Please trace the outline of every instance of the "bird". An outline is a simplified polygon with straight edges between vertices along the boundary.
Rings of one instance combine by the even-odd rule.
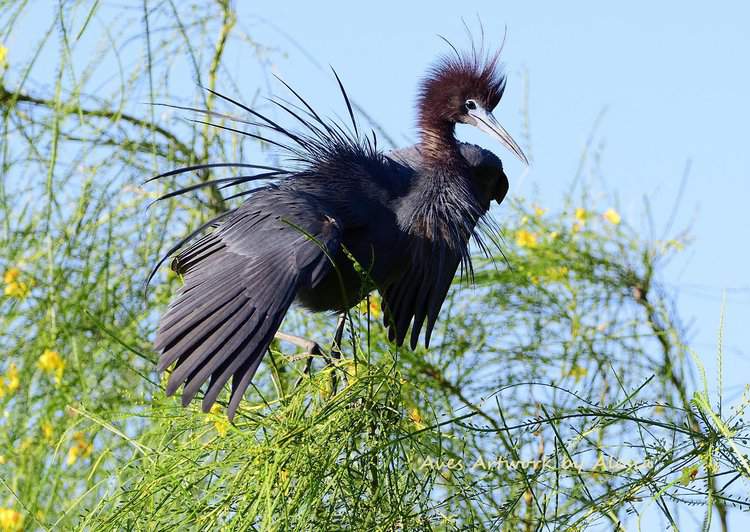
[[[280,79],[292,96],[269,100],[296,125],[287,127],[232,98],[209,89],[213,94],[247,113],[248,120],[195,108],[179,107],[204,113],[207,119],[195,121],[269,142],[285,155],[286,167],[224,162],[190,166],[160,174],[151,180],[219,166],[246,168],[262,172],[210,181],[165,194],[161,200],[211,184],[227,187],[262,180],[264,184],[231,197],[248,196],[238,207],[223,212],[177,243],[151,272],[147,284],[167,258],[185,281],[159,321],[154,347],[160,355],[158,372],[172,368],[165,391],[170,396],[182,388],[182,405],[187,406],[203,389],[202,409],[207,413],[232,378],[227,414],[231,421],[273,338],[300,340],[279,330],[286,313],[295,302],[310,311],[344,313],[376,289],[380,293],[384,324],[391,342],[416,348],[423,331],[426,349],[450,286],[460,267],[461,275],[472,275],[470,243],[473,239],[486,250],[481,228],[493,225],[488,213],[492,200],[501,203],[509,190],[501,159],[489,150],[456,140],[456,124],[469,124],[490,135],[528,166],[524,152],[492,114],[505,92],[507,77],[500,62],[500,50],[489,54],[472,46],[471,52],[463,52],[453,49],[431,66],[420,82],[416,106],[419,141],[411,147],[388,151],[379,148],[375,131],[361,133],[348,95],[337,73],[333,71],[352,124],[323,117],[289,84]],[[218,117],[254,126],[259,133],[210,121]],[[343,326],[340,319],[337,334],[339,343]]]

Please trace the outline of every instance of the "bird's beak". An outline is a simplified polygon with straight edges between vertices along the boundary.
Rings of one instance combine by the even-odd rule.
[[[468,115],[474,119],[473,125],[498,140],[508,149],[516,155],[522,162],[528,166],[529,162],[522,150],[516,142],[497,120],[492,113],[487,111],[482,106],[477,106],[476,109],[468,110]]]

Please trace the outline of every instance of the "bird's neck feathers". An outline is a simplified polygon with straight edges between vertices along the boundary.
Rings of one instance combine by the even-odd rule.
[[[410,213],[404,228],[409,235],[414,238],[416,243],[411,250],[411,260],[416,264],[429,268],[427,265],[438,264],[437,269],[442,270],[446,261],[453,264],[448,273],[452,278],[459,263],[464,274],[472,271],[469,249],[469,241],[474,237],[478,237],[476,230],[477,224],[486,212],[478,199],[468,174],[452,171],[444,168],[433,172],[422,172]]]
[[[455,124],[447,121],[436,121],[429,116],[425,116],[420,118],[420,139],[419,148],[424,158],[424,163],[426,167],[437,169],[448,169],[462,165],[463,159],[460,152],[459,145],[455,137]]]
[[[419,187],[422,205],[418,208],[420,224],[426,224],[420,230],[431,239],[438,238],[439,233],[449,248],[462,248],[467,244],[476,223],[483,213],[471,182],[471,168],[461,153],[459,144],[455,137],[455,123],[430,113],[420,115],[420,135],[419,150],[422,156],[422,169]]]

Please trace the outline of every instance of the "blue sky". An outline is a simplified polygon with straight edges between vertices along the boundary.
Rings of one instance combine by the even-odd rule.
[[[446,46],[436,35],[441,34],[457,44],[467,43],[461,18],[476,30],[476,17],[480,16],[489,42],[500,42],[507,26],[504,60],[510,76],[508,90],[495,115],[518,140],[524,142],[522,116],[524,85],[528,79],[528,98],[533,165],[527,176],[513,158],[483,135],[462,129],[459,135],[496,151],[506,161],[512,194],[532,197],[554,209],[578,169],[581,154],[598,116],[603,114],[592,145],[599,156],[600,177],[593,184],[614,194],[624,220],[648,235],[643,198],[650,202],[656,229],[664,229],[679,192],[685,168],[690,167],[674,230],[690,226],[693,244],[665,270],[664,283],[676,289],[678,308],[686,322],[692,321],[693,343],[711,370],[715,360],[722,295],[726,289],[725,326],[726,367],[733,368],[724,381],[736,392],[750,380],[747,346],[750,339],[750,281],[747,274],[750,255],[746,201],[750,198],[750,150],[748,146],[750,119],[750,70],[742,66],[750,49],[750,6],[739,2],[630,2],[621,6],[603,2],[551,3],[528,2],[424,3],[386,1],[377,3],[261,3],[243,7],[240,23],[262,42],[279,42],[280,34],[263,22],[270,21],[294,41],[287,41],[288,58],[274,60],[274,70],[298,86],[318,105],[341,110],[327,64],[335,66],[352,96],[400,142],[414,141],[414,96],[419,78]],[[295,43],[322,65],[322,69],[295,48]]]

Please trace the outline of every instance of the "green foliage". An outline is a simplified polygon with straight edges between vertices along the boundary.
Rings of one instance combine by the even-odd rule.
[[[307,355],[275,344],[232,425],[218,408],[208,415],[164,395],[150,344],[157,318],[178,285],[176,276],[160,276],[145,301],[142,283],[155,260],[178,238],[226,205],[218,189],[207,186],[188,198],[166,200],[147,213],[143,206],[171,184],[136,187],[146,176],[182,165],[247,157],[242,139],[200,125],[164,124],[153,107],[133,105],[137,99],[176,101],[173,73],[186,63],[209,88],[223,75],[226,49],[270,53],[235,26],[236,16],[225,2],[181,8],[167,1],[135,13],[94,2],[75,2],[53,15],[33,54],[22,58],[9,44],[23,27],[27,4],[1,7],[0,102],[3,141],[0,148],[0,270],[3,274],[0,322],[0,530],[31,529],[451,529],[579,529],[598,525],[608,528],[658,520],[677,529],[687,506],[723,522],[731,508],[749,510],[748,427],[742,416],[750,401],[748,390],[730,409],[710,393],[705,376],[696,384],[691,374],[701,358],[689,349],[669,296],[658,283],[662,265],[684,246],[684,237],[663,242],[646,242],[617,212],[585,195],[548,212],[522,200],[503,204],[502,255],[476,259],[475,288],[457,283],[445,304],[431,350],[394,349],[383,332],[377,295],[351,311],[341,360],[334,369],[317,360],[313,374],[297,386]],[[283,329],[325,342],[331,335],[331,317],[291,313]],[[214,109],[212,97],[196,91],[188,105]],[[79,45],[91,36],[100,53],[81,59]],[[120,80],[101,89],[100,68]],[[195,177],[197,184],[219,176],[205,171]],[[332,390],[333,372],[347,380]]]

